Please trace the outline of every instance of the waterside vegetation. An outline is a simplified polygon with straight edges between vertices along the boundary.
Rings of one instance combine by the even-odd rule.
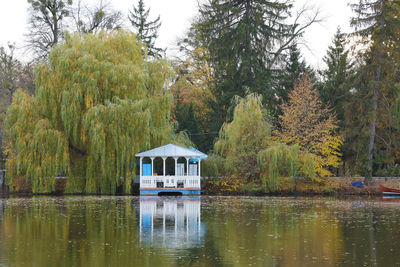
[[[313,69],[302,57],[299,46],[308,27],[320,21],[319,12],[306,8],[294,13],[291,2],[260,0],[241,1],[209,0],[199,6],[199,15],[177,45],[182,53],[178,58],[168,59],[155,43],[161,23],[160,17],[151,20],[142,0],[128,13],[132,29],[123,29],[122,13],[102,4],[94,11],[82,15],[71,0],[29,0],[32,34],[27,36],[35,61],[25,65],[15,58],[12,45],[0,49],[0,158],[5,161],[6,183],[12,192],[52,193],[57,192],[56,177],[64,177],[61,192],[76,194],[131,194],[137,171],[135,153],[169,143],[193,146],[210,155],[202,165],[203,183],[206,192],[242,192],[280,193],[307,192],[303,188],[320,188],[308,190],[323,193],[343,190],[329,176],[363,177],[366,185],[373,183],[372,176],[400,176],[400,85],[399,76],[400,50],[399,29],[400,3],[396,1],[366,0],[352,6],[355,16],[351,21],[354,31],[346,35],[338,29],[326,53],[324,69]],[[39,26],[42,33],[47,31],[52,40],[45,40],[33,30]],[[55,20],[47,20],[50,13]]]

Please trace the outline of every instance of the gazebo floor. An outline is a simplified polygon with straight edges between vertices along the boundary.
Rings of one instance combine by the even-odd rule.
[[[159,195],[160,193],[164,194],[165,193],[176,193],[184,195],[200,195],[201,193],[201,189],[199,188],[140,188],[140,195]]]

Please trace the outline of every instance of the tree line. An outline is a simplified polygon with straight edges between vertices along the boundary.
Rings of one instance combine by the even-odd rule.
[[[310,10],[304,9],[296,14],[290,2],[257,0],[241,1],[210,0],[200,6],[199,15],[179,45],[186,56],[184,61],[177,63],[178,79],[183,80],[175,87],[177,106],[182,102],[193,105],[200,132],[219,132],[218,136],[205,135],[193,141],[204,150],[213,149],[219,156],[228,157],[228,152],[213,145],[215,140],[219,143],[228,139],[226,129],[235,125],[236,112],[234,99],[238,96],[244,99],[251,94],[261,97],[261,105],[266,111],[272,130],[272,139],[288,145],[296,144],[303,151],[320,157],[314,162],[318,176],[334,175],[363,176],[368,183],[372,175],[381,176],[399,176],[399,170],[399,87],[398,79],[399,59],[399,14],[400,0],[363,0],[351,5],[354,15],[350,22],[353,31],[345,34],[338,28],[323,60],[324,66],[320,69],[312,68],[302,56],[299,47],[304,33],[310,25],[319,21],[319,14],[315,11],[308,15],[309,20],[301,24],[299,18]],[[234,151],[240,146],[245,149],[246,136],[239,142],[231,140],[228,147]],[[261,151],[269,146],[251,143],[248,148]],[[257,166],[254,157],[243,156],[238,162],[245,164],[246,158],[252,161],[251,166]],[[241,123],[231,130],[236,139],[241,133]],[[237,164],[224,166],[228,169],[247,169]],[[189,96],[193,94],[198,94],[194,103]],[[288,16],[294,23],[288,23]],[[310,99],[304,99],[307,93]]]
[[[8,106],[11,104],[14,93],[20,88],[31,95],[35,95],[35,66],[48,62],[51,49],[56,45],[64,42],[67,35],[72,33],[85,34],[94,34],[104,31],[111,31],[129,27],[145,44],[142,49],[146,48],[148,55],[162,57],[164,50],[155,46],[154,42],[158,35],[158,30],[160,26],[160,16],[153,20],[149,18],[150,10],[146,8],[142,0],[132,4],[132,10],[128,11],[129,15],[124,16],[122,12],[114,9],[110,1],[102,0],[90,4],[81,0],[28,0],[29,8],[28,32],[25,36],[24,44],[14,44],[10,43],[6,46],[0,48],[0,143],[2,143],[4,131],[4,122]],[[4,169],[4,148],[0,145],[0,169]],[[21,59],[16,57],[15,53],[17,49],[23,50],[27,56]]]
[[[354,30],[350,33],[336,32],[323,60],[324,68],[316,69],[309,65],[300,52],[302,37],[310,26],[321,21],[319,11],[305,7],[296,11],[290,1],[249,0],[208,0],[199,5],[198,15],[185,34],[177,43],[180,52],[176,57],[167,59],[164,50],[154,46],[162,18],[151,20],[142,0],[135,3],[125,20],[122,12],[114,10],[108,2],[101,1],[92,7],[80,1],[62,0],[29,0],[30,32],[27,36],[27,48],[33,52],[35,60],[27,65],[13,56],[14,45],[0,50],[2,114],[5,137],[3,141],[10,177],[29,177],[34,192],[53,192],[55,176],[63,172],[72,177],[67,187],[68,192],[115,193],[119,186],[126,193],[130,191],[135,169],[134,152],[168,142],[191,144],[211,155],[205,166],[211,175],[225,175],[264,185],[269,191],[279,188],[279,177],[304,177],[313,181],[332,175],[365,176],[367,183],[373,175],[399,176],[399,74],[399,0],[363,0],[351,6],[355,15],[350,22]],[[12,103],[7,113],[5,108]]]

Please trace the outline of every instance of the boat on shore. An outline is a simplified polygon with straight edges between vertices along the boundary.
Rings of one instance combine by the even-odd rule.
[[[390,188],[384,186],[380,184],[379,187],[381,192],[386,195],[399,195],[400,197],[400,189]]]

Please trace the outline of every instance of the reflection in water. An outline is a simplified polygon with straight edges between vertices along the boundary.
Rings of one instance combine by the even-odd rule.
[[[381,201],[392,202],[400,202],[400,196],[383,196],[381,199]]]
[[[201,219],[200,197],[165,198],[153,197],[140,197],[140,221],[139,225],[140,241],[142,246],[172,248],[190,248],[199,247],[203,244],[202,235],[203,237]]]
[[[325,266],[394,266],[400,264],[400,202],[383,202],[379,199],[355,198],[342,200],[333,198],[222,197],[209,197],[195,198],[141,198],[128,196],[124,197],[45,197],[0,199],[0,266],[151,266]]]

